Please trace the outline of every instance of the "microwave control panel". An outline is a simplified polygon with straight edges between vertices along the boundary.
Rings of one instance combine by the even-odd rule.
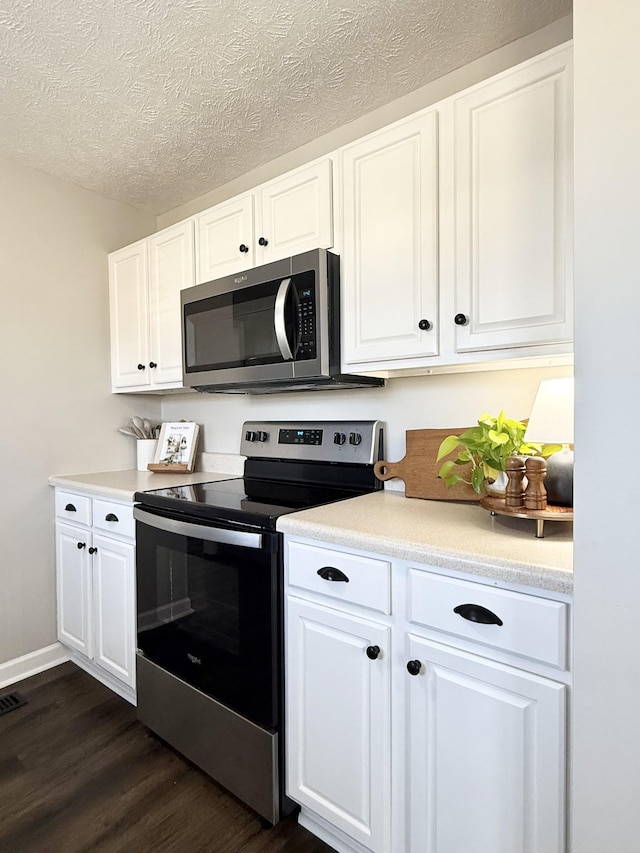
[[[300,281],[307,276],[303,275],[296,278],[296,290],[298,298],[297,313],[297,323],[299,338],[298,348],[296,352],[296,360],[306,360],[316,358],[316,313],[315,284],[312,280],[308,283]],[[309,277],[313,279],[313,273]]]

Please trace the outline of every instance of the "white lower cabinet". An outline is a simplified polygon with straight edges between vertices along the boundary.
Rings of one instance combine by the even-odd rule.
[[[566,853],[566,696],[570,679],[568,671],[569,598],[558,594],[498,588],[495,581],[449,577],[445,571],[304,540],[286,536],[287,634],[286,638],[287,794],[302,806],[300,821],[341,853],[547,853]],[[368,570],[372,580],[370,588],[361,583]]]
[[[288,596],[288,677],[296,687],[288,692],[287,712],[288,728],[287,772],[289,795],[369,849],[381,853],[389,850],[389,817],[385,807],[390,795],[390,628],[357,616],[347,615],[330,608]]]
[[[133,538],[132,504],[96,499],[86,495],[56,490],[56,532],[57,616],[58,640],[69,648],[72,660],[127,700],[135,704],[135,546]],[[107,535],[103,530],[105,526],[112,528]]]
[[[414,853],[559,853],[564,850],[565,710],[565,685],[435,643],[415,635],[408,635],[408,660],[417,674],[409,678],[407,761],[409,772],[409,817],[408,850]]]

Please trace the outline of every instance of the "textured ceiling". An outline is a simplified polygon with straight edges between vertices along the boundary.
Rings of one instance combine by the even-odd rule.
[[[158,213],[163,213],[509,42],[571,12],[571,0],[0,0],[0,154],[107,196]]]

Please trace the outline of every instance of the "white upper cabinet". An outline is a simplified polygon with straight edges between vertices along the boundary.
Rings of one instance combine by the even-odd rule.
[[[254,224],[254,195],[250,193],[229,200],[206,211],[197,217],[197,283],[207,282],[255,265]]]
[[[483,85],[454,100],[455,188],[455,307],[458,324],[456,330],[457,351],[533,345],[572,339],[571,174],[571,52],[566,48],[530,62]]]
[[[433,369],[463,369],[466,364],[561,355],[570,358],[572,334],[572,274],[571,45],[554,49],[341,150],[344,245],[342,255],[343,352],[344,370],[429,372]]]
[[[182,387],[181,324],[180,291],[194,284],[194,249],[193,220],[188,220],[164,230],[144,240],[111,254],[109,258],[112,380],[113,391],[159,391]]]
[[[284,175],[258,187],[253,191],[217,205],[197,216],[197,282],[202,283],[256,266],[316,248],[330,248],[333,244],[332,179],[331,161],[327,158]]]
[[[344,340],[346,363],[355,363],[438,354],[438,297],[437,146],[438,114],[433,110],[425,114],[375,134],[342,150],[341,155],[344,200],[343,249]]]
[[[112,384],[114,390],[122,390],[133,387],[149,386],[151,372],[147,369],[149,345],[148,304],[148,266],[147,241],[141,241],[109,255],[109,264]]]

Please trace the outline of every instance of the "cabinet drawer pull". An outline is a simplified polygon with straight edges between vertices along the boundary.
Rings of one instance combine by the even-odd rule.
[[[381,651],[379,646],[375,645],[371,645],[366,648],[366,652],[367,656],[370,660],[376,660],[379,656]]]
[[[70,512],[75,512],[77,511],[75,506],[71,503],[67,503],[65,507],[65,511]]]
[[[264,237],[261,236],[258,241],[258,243],[261,247],[265,247],[267,246],[269,241]]]
[[[470,604],[462,604],[454,608],[453,612],[470,621],[483,624],[494,624],[498,626],[502,626],[503,622],[496,614],[480,605]]]
[[[416,676],[420,673],[421,667],[421,662],[418,660],[411,660],[407,663],[406,667],[410,675]]]
[[[77,545],[78,550],[80,550],[86,547],[86,543],[82,542],[78,542]]]
[[[98,551],[97,547],[91,547],[87,550],[90,554],[94,554]]]
[[[117,516],[113,513],[108,513],[105,517],[105,521],[110,522],[118,522],[119,520]]]
[[[326,566],[317,570],[317,574],[322,578],[329,581],[340,582],[349,582],[349,578],[340,570],[334,567]]]

